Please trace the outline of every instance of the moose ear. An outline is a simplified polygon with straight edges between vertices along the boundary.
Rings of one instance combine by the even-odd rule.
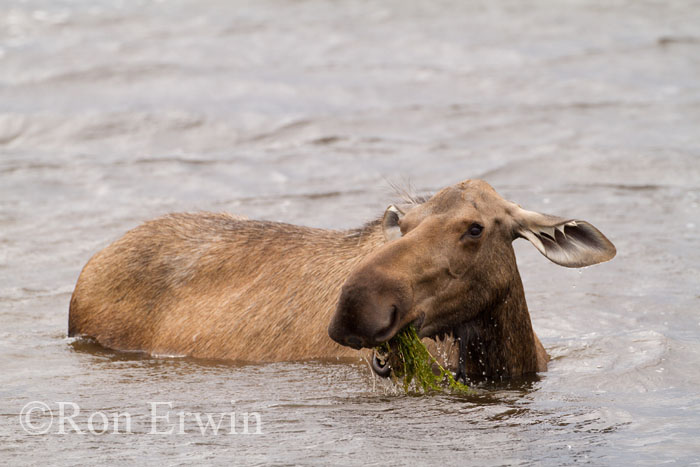
[[[385,239],[388,242],[400,238],[402,235],[399,224],[400,219],[401,219],[405,213],[394,205],[390,205],[385,212],[382,221],[382,228]]]
[[[616,248],[600,231],[588,222],[580,220],[568,220],[531,211],[520,209],[514,216],[516,223],[515,234],[528,240],[545,256],[553,262],[566,267],[583,267],[607,261],[613,258],[616,254]]]

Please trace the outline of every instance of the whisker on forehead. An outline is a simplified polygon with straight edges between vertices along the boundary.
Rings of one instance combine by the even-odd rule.
[[[425,203],[432,197],[432,193],[430,193],[419,195],[415,191],[409,180],[405,185],[390,181],[387,182],[391,188],[399,198],[399,201],[409,205],[419,205]]]

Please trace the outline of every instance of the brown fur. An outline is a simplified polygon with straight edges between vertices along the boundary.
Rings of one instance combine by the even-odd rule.
[[[244,220],[225,214],[198,213],[169,215],[146,223],[132,230],[93,257],[81,273],[70,303],[69,335],[90,336],[106,347],[124,350],[141,350],[152,354],[183,355],[205,358],[261,362],[358,356],[357,352],[330,341],[326,329],[342,284],[351,268],[384,241],[378,222],[357,230],[341,232],[302,227],[279,223]]]

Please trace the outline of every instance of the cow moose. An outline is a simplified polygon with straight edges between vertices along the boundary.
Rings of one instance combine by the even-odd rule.
[[[610,260],[616,253],[615,247],[599,230],[584,220],[560,218],[526,210],[502,197],[487,183],[480,180],[466,180],[426,198],[412,198],[388,208],[383,216],[359,228],[345,231],[329,230],[208,213],[172,214],[143,223],[93,256],[81,272],[70,302],[68,336],[86,336],[111,349],[143,351],[155,355],[173,355],[252,362],[358,358],[357,349],[371,348],[390,339],[404,327],[412,323],[430,348],[449,348],[449,366],[463,378],[474,375],[506,378],[546,371],[548,357],[532,326],[511,242],[524,237],[551,261],[566,267],[582,267]],[[380,374],[382,369],[373,360],[373,368]]]

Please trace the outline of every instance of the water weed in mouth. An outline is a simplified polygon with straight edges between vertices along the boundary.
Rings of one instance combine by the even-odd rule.
[[[418,336],[416,329],[412,324],[404,328],[391,339],[375,348],[375,357],[381,360],[380,364],[389,365],[393,379],[402,385],[405,392],[419,392],[426,393],[448,391],[455,393],[468,394],[472,393],[469,386],[457,381],[450,371],[445,369],[430,353]]]

